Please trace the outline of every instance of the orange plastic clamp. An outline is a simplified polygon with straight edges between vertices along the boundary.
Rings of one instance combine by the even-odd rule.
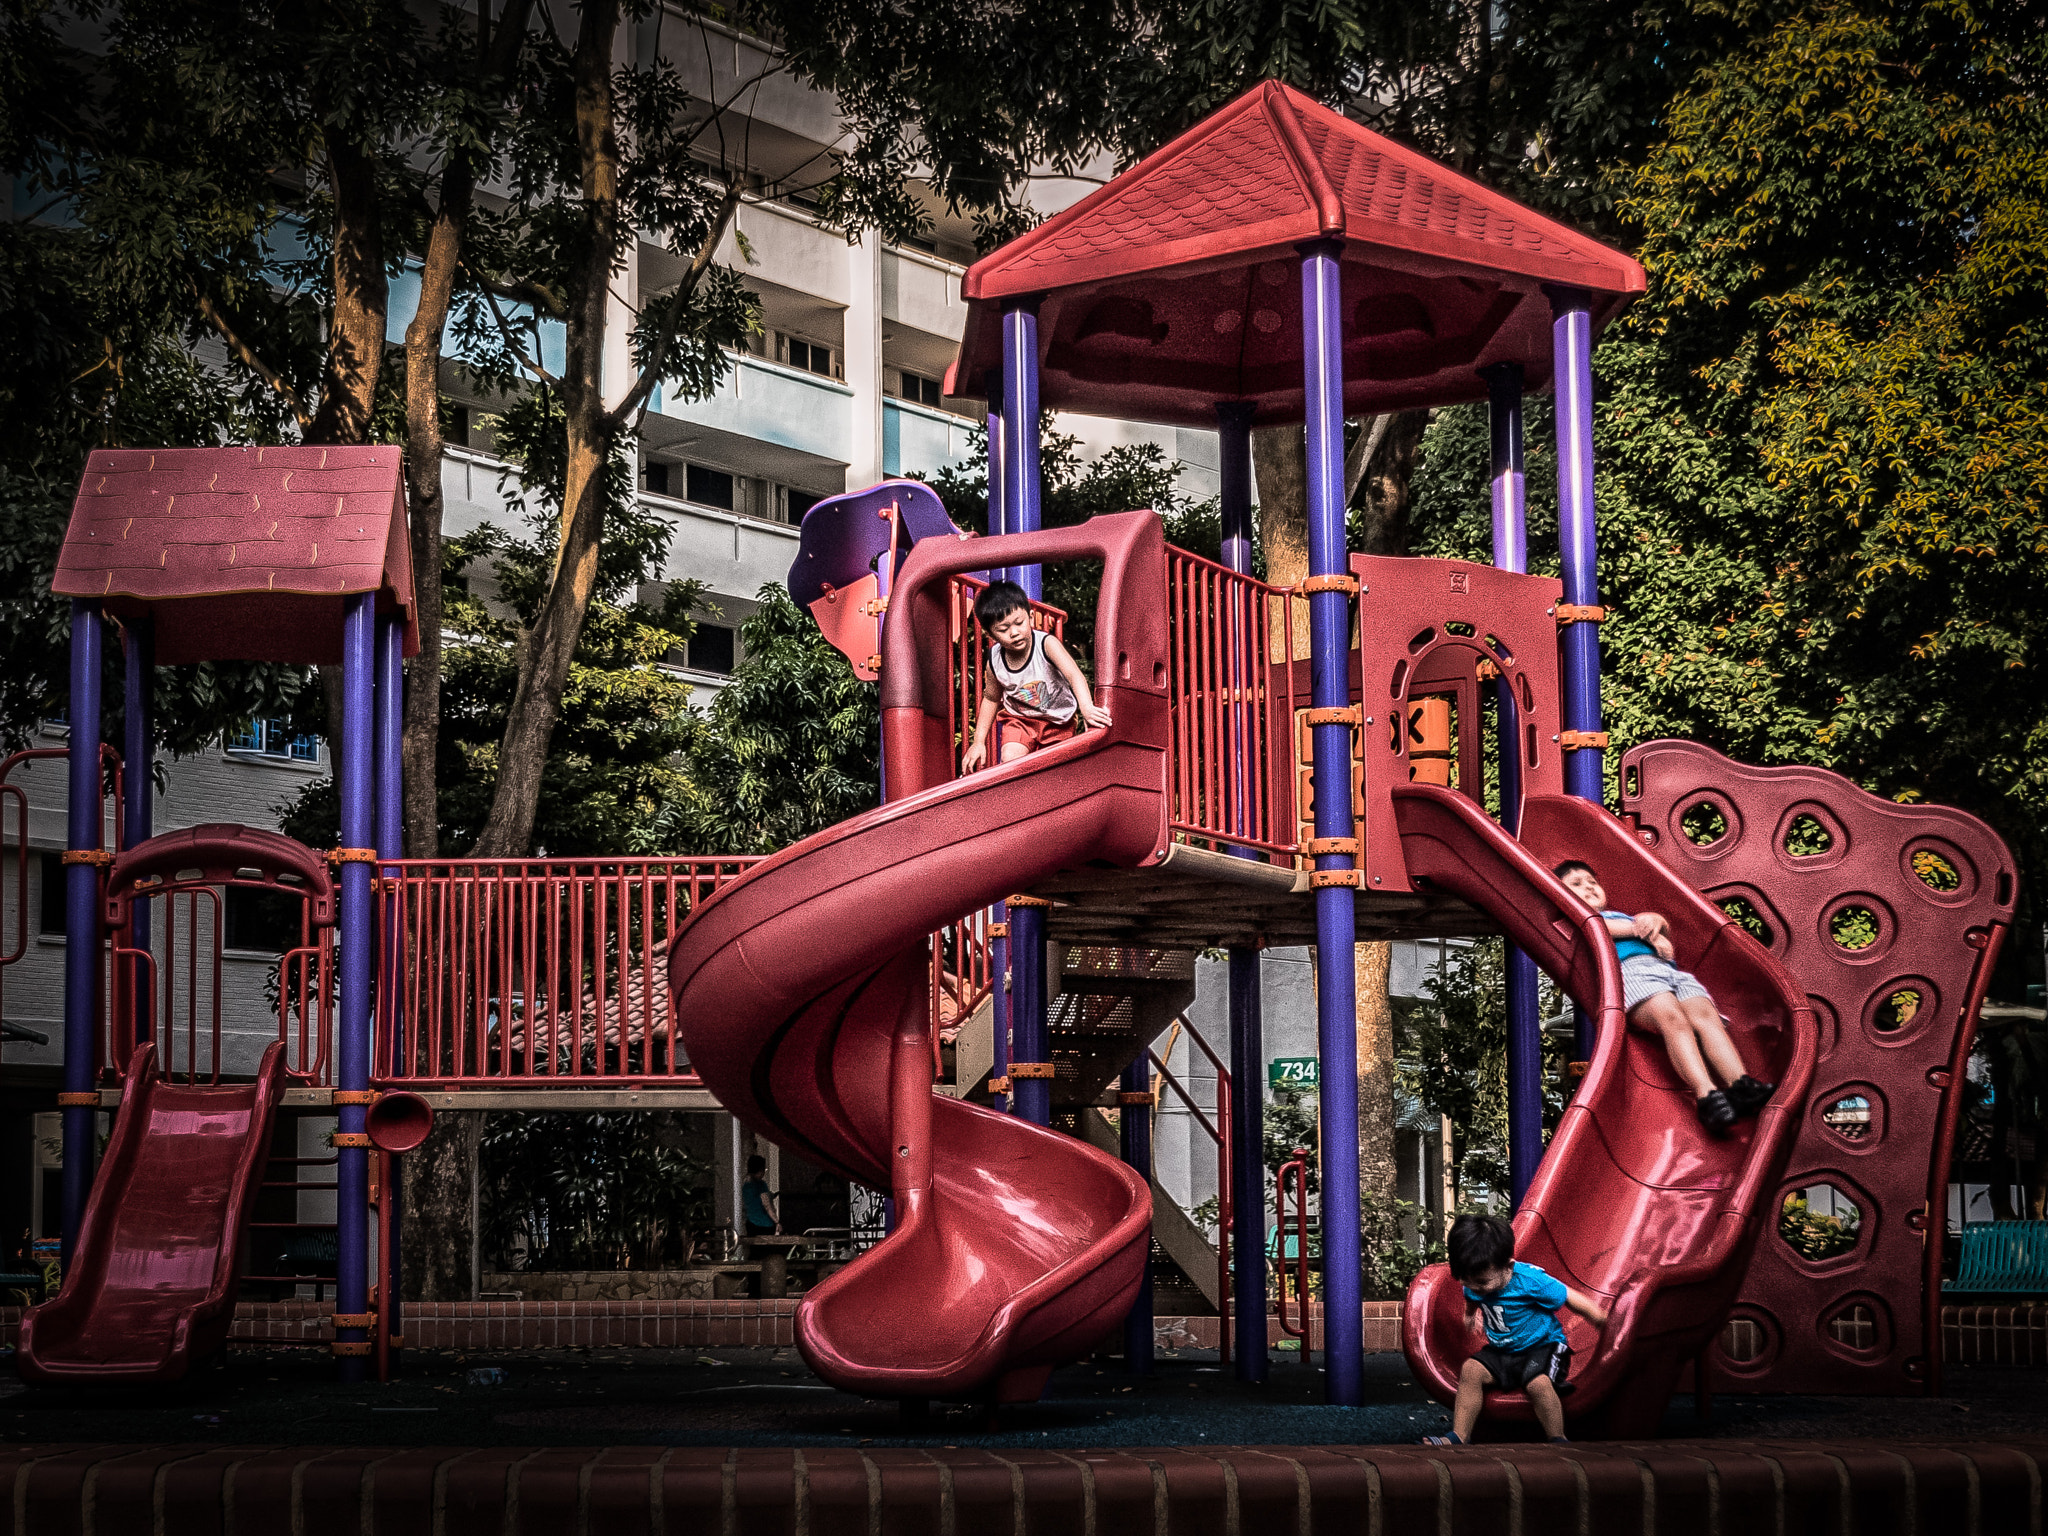
[[[349,1148],[369,1148],[372,1144],[368,1135],[363,1133],[349,1133],[337,1132],[332,1135],[331,1144],[338,1149]]]
[[[369,1342],[351,1342],[335,1341],[330,1344],[331,1351],[335,1356],[349,1357],[368,1356],[373,1348]]]
[[[1118,1105],[1147,1106],[1155,1105],[1157,1101],[1156,1093],[1145,1091],[1120,1091],[1117,1096]]]
[[[114,858],[113,852],[105,849],[65,849],[61,855],[61,863],[65,865],[78,864],[100,866],[110,865]]]
[[[330,1097],[331,1104],[335,1106],[373,1104],[381,1095],[373,1090],[333,1090]]]
[[[1009,1070],[1011,1077],[1038,1080],[1049,1080],[1055,1077],[1055,1068],[1053,1063],[1013,1062]]]
[[[990,938],[1003,938],[1008,936],[1010,931],[1008,922],[998,922],[987,925],[986,936]]]
[[[1300,852],[1309,857],[1332,855],[1359,857],[1362,851],[1362,840],[1357,837],[1310,837],[1301,843]]]
[[[330,1320],[335,1328],[369,1328],[374,1326],[376,1315],[373,1311],[351,1314],[335,1313],[330,1315]]]
[[[337,847],[326,851],[326,859],[330,864],[365,863],[377,863],[381,857],[375,848],[367,848]]]
[[[1297,585],[1296,590],[1304,594],[1311,594],[1328,591],[1336,591],[1354,595],[1359,591],[1359,585],[1356,577],[1347,573],[1305,577]]]
[[[1310,726],[1339,725],[1357,726],[1361,723],[1362,709],[1357,705],[1332,707],[1311,707],[1304,712],[1305,721]]]
[[[1337,887],[1358,887],[1361,883],[1361,875],[1357,869],[1314,870],[1310,872],[1309,881],[1311,888]]]
[[[1053,906],[1053,901],[1022,894],[1005,897],[1006,904],[1013,907],[1048,909]]]
[[[888,612],[890,600],[886,595],[872,600],[862,605],[862,612],[869,616],[880,616]]]
[[[1588,1072],[1591,1063],[1584,1061],[1572,1061],[1567,1064],[1567,1071],[1569,1076],[1575,1079],[1582,1079]]]
[[[1566,730],[1559,734],[1559,744],[1565,750],[1606,750],[1610,740],[1609,733],[1602,731],[1593,732]]]
[[[1000,1076],[989,1079],[988,1089],[991,1095],[1002,1094],[1008,1094],[1013,1090],[1010,1076]]]
[[[1609,616],[1610,608],[1600,605],[1577,605],[1559,602],[1554,609],[1555,621],[1561,626],[1577,622],[1604,623]]]
[[[59,1107],[98,1107],[101,1101],[98,1091],[85,1091],[81,1092],[60,1092],[57,1096],[56,1100]]]
[[[882,658],[880,654],[871,654],[866,658],[865,669],[872,672],[880,672],[882,665]]]

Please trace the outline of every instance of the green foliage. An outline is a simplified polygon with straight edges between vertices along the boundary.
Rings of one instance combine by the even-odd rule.
[[[876,687],[861,680],[781,587],[769,585],[759,591],[759,608],[739,626],[744,656],[693,737],[665,804],[634,845],[641,852],[671,851],[707,854],[766,854],[866,810],[879,802],[879,708]]]
[[[713,1221],[712,1168],[687,1148],[687,1117],[677,1111],[618,1113],[505,1112],[487,1117],[479,1146],[481,1240],[492,1261],[529,1270],[636,1269],[689,1260],[692,1234]]]
[[[1363,1293],[1366,1299],[1392,1300],[1401,1298],[1420,1269],[1429,1264],[1444,1262],[1448,1256],[1440,1232],[1432,1232],[1430,1212],[1411,1201],[1367,1193],[1361,1196],[1361,1257],[1363,1272]],[[1420,1244],[1410,1243],[1403,1229],[1412,1224],[1421,1235]]]
[[[2048,612],[2037,599],[2048,463],[2048,111],[2037,88],[2046,43],[2012,8],[1818,6],[1773,26],[1702,70],[1676,99],[1620,208],[1650,273],[1649,293],[1610,330],[1596,354],[1603,599],[1620,611],[1604,628],[1603,705],[1617,749],[1660,735],[1693,736],[1747,761],[1829,765],[1882,795],[1955,803],[1986,816],[2028,856],[2048,849],[2048,696],[2039,659]],[[1440,412],[1417,484],[1418,553],[1479,554],[1486,542],[1484,408]],[[1548,400],[1530,402],[1531,549],[1554,572],[1555,490]]]
[[[1852,1250],[1856,1245],[1861,1217],[1853,1206],[1847,1215],[1833,1215],[1813,1211],[1804,1191],[1794,1191],[1786,1196],[1781,1210],[1778,1229],[1780,1237],[1808,1262],[1819,1262]]]

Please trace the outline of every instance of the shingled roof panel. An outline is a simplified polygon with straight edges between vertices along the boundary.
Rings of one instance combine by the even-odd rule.
[[[1005,300],[1039,300],[1043,404],[1083,412],[1212,426],[1219,401],[1250,401],[1261,424],[1302,415],[1299,297],[1264,293],[1251,302],[1254,273],[1294,287],[1300,245],[1320,237],[1342,241],[1347,411],[1353,414],[1484,398],[1481,370],[1501,361],[1520,364],[1529,388],[1549,383],[1549,286],[1588,292],[1597,328],[1643,287],[1643,270],[1631,258],[1271,81],[1234,101],[1084,200],[976,263],[962,283],[970,313],[947,393],[978,397],[986,371],[1001,364],[999,312]],[[1234,320],[1218,294],[1232,288],[1248,296]]]
[[[407,655],[418,651],[409,541],[405,524],[402,455],[395,445],[316,446],[98,450],[88,459],[52,586],[56,595],[95,600],[114,616],[153,618],[158,661],[251,660],[317,664],[340,660],[342,597],[376,592],[379,610],[404,615]]]

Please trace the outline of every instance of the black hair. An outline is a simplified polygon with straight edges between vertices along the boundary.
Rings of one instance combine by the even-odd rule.
[[[747,1172],[751,1174],[765,1172],[767,1167],[766,1159],[758,1154],[749,1157],[747,1164]]]
[[[999,579],[990,582],[977,598],[975,604],[976,618],[985,629],[990,628],[1016,610],[1029,608],[1029,597],[1020,584],[1007,580]]]
[[[1456,1217],[1447,1242],[1449,1267],[1453,1277],[1462,1281],[1476,1278],[1480,1273],[1509,1267],[1514,1260],[1515,1240],[1511,1226],[1502,1218],[1488,1214],[1467,1214]]]
[[[1569,858],[1553,867],[1553,875],[1561,880],[1570,873],[1577,871],[1583,871],[1598,881],[1597,873],[1584,861]]]

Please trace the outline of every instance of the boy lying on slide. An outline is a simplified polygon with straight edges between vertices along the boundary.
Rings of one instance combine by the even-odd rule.
[[[1568,859],[1552,871],[1564,885],[1604,919],[1620,960],[1628,1024],[1662,1037],[1672,1067],[1696,1095],[1698,1119],[1714,1134],[1725,1135],[1741,1120],[1758,1114],[1775,1092],[1775,1085],[1747,1074],[1740,1055],[1707,989],[1692,974],[1676,968],[1667,919],[1656,913],[1629,914],[1605,909],[1605,890],[1589,865]]]

